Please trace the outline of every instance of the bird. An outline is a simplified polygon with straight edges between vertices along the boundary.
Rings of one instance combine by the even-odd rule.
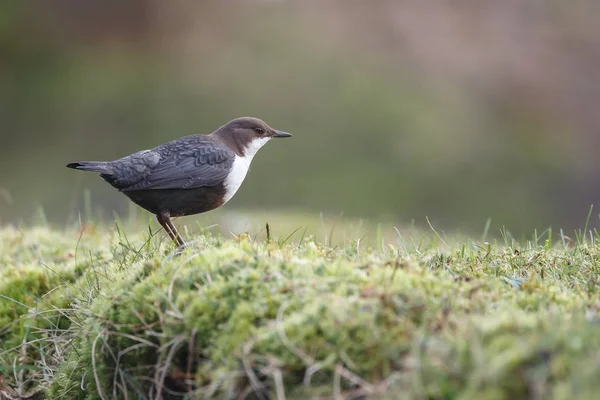
[[[195,134],[178,138],[148,150],[142,150],[114,161],[89,161],[69,162],[66,167],[74,169],[99,173],[103,179],[126,196],[137,205],[155,215],[158,221],[174,242],[181,248],[185,247],[186,243],[173,224],[170,218],[203,213],[213,210],[227,203],[236,193],[245,179],[253,159],[259,149],[272,139],[292,137],[290,133],[274,129],[260,119],[252,117],[241,117],[230,121],[209,134]]]

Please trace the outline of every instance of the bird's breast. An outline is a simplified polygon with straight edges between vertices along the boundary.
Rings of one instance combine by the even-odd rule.
[[[227,177],[224,182],[225,190],[225,194],[223,199],[224,203],[228,202],[235,194],[241,185],[245,178],[249,169],[252,158],[250,157],[242,157],[236,156],[229,173]]]

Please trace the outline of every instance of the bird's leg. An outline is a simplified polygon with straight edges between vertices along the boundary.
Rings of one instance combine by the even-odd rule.
[[[169,216],[170,215],[162,213],[158,213],[160,214],[157,214],[157,219],[160,224],[165,230],[173,241],[180,245],[180,239],[182,240],[177,232],[170,222]]]
[[[165,223],[168,225],[173,236],[172,235],[173,240],[177,242],[178,246],[178,247],[183,248],[187,245],[186,244],[182,237],[177,230],[170,219],[170,217],[168,214],[166,215],[163,214],[163,218]]]

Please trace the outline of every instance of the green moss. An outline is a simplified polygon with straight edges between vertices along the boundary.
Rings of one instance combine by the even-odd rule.
[[[404,392],[407,398],[455,399],[564,398],[591,398],[600,387],[600,331],[597,289],[589,283],[597,281],[600,248],[591,243],[572,248],[533,247],[526,249],[471,244],[442,252],[436,246],[410,251],[390,248],[384,253],[347,248],[331,249],[311,241],[287,246],[251,242],[247,237],[234,242],[202,236],[180,256],[160,253],[156,241],[139,252],[144,238],[131,238],[136,252],[121,245],[106,248],[85,264],[54,260],[54,268],[72,272],[67,284],[40,270],[33,274],[30,261],[12,268],[26,273],[12,274],[13,286],[2,288],[4,296],[32,303],[54,288],[43,303],[61,309],[69,324],[43,331],[47,342],[62,349],[54,364],[39,360],[47,351],[31,352],[31,364],[52,371],[52,379],[43,384],[48,399],[147,398],[161,391],[164,398],[180,398],[173,393],[199,398],[231,398],[243,395],[275,397],[282,390],[288,399],[302,399],[314,396],[330,397],[335,393],[376,398],[394,398],[394,393]],[[44,324],[39,312],[27,317],[31,304],[22,309],[4,305],[0,317],[8,321],[17,316],[37,327]],[[18,348],[5,347],[1,360],[5,366],[20,353]],[[92,233],[82,246],[97,246],[98,235]],[[11,331],[10,338],[22,338],[22,332]]]

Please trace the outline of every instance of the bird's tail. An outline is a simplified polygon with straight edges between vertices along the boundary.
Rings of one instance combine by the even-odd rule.
[[[112,173],[112,169],[110,167],[110,162],[86,161],[81,162],[72,162],[67,164],[66,167],[74,169],[89,171],[97,172],[105,174],[109,174]]]

